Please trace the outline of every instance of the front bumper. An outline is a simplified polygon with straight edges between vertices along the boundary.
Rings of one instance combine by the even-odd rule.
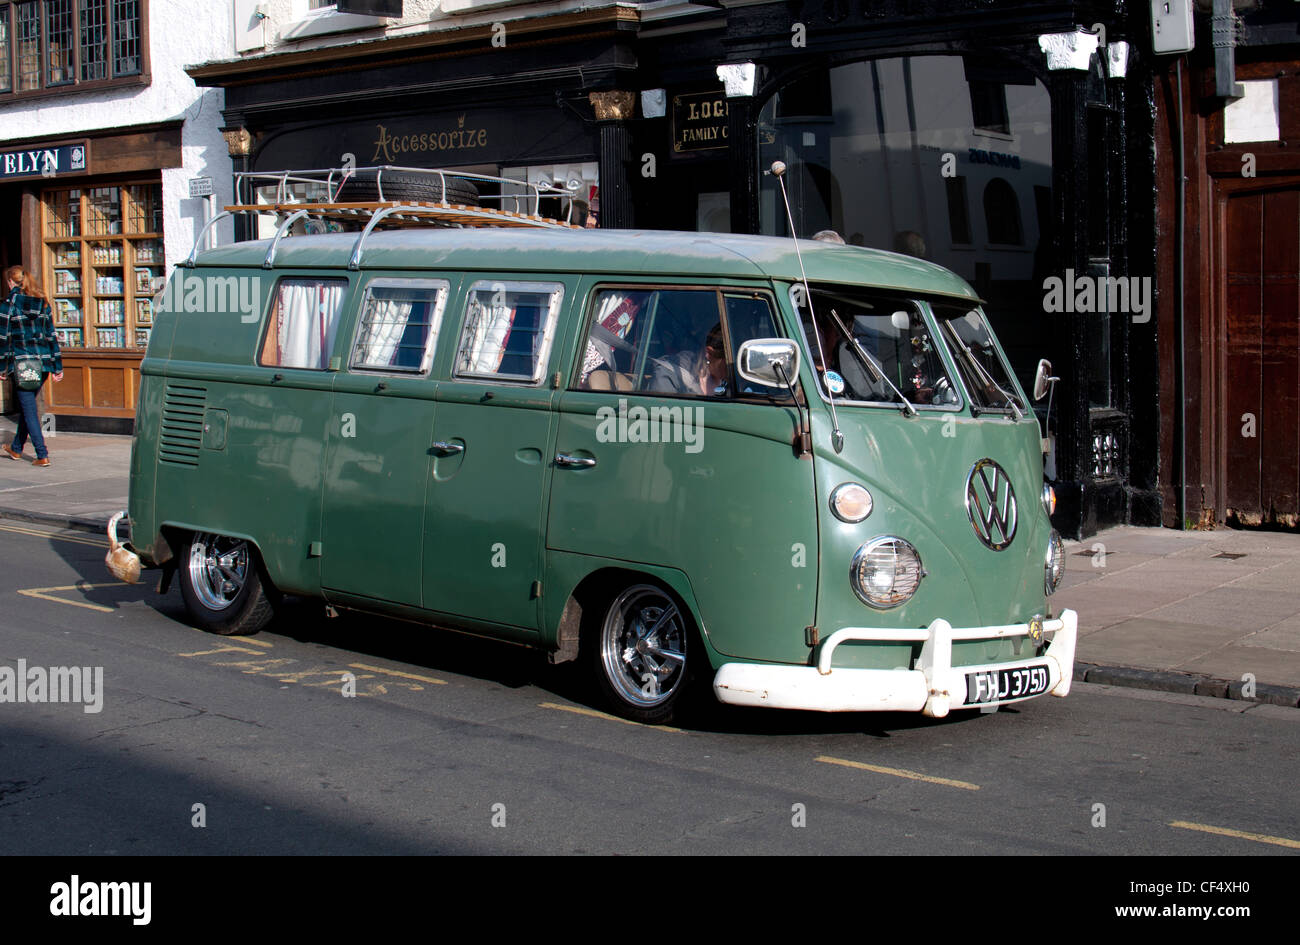
[[[1070,693],[1077,637],[1077,613],[1066,609],[1059,617],[1042,621],[1043,637],[1051,642],[1042,656],[987,665],[953,667],[950,660],[954,640],[979,640],[1030,636],[1030,624],[956,629],[941,618],[919,629],[844,628],[827,637],[817,649],[817,666],[728,663],[718,669],[712,687],[721,702],[739,705],[822,711],[919,711],[930,717],[945,717],[952,708],[998,706],[1046,694],[1063,697]],[[834,649],[847,640],[923,643],[915,669],[880,669],[832,668]],[[1046,688],[1022,696],[1016,692],[1040,687],[1036,673],[1048,673]],[[1025,670],[1010,674],[1005,692],[995,684],[1001,671]],[[987,675],[968,684],[968,675]]]

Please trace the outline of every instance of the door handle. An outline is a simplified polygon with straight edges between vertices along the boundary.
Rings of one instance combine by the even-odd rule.
[[[594,467],[598,461],[594,458],[586,458],[564,453],[557,453],[555,460],[557,466],[568,468],[587,468]]]
[[[463,453],[465,448],[463,444],[454,443],[449,441],[434,441],[431,448],[441,453],[447,453],[454,454]]]

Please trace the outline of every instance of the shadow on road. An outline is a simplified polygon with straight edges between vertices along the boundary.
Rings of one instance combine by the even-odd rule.
[[[328,617],[323,602],[286,596],[271,624],[261,634],[268,637],[281,636],[304,644],[332,648],[433,671],[488,681],[513,690],[531,686],[543,691],[546,700],[561,699],[599,711],[607,711],[584,662],[551,666],[543,654],[528,648],[419,623],[344,610],[336,617]],[[954,712],[944,719],[929,719],[917,713],[821,713],[734,707],[718,704],[708,694],[706,685],[703,698],[697,698],[677,725],[695,731],[737,735],[804,736],[812,734],[859,734],[882,739],[904,731],[954,725],[979,724],[979,711]],[[51,541],[51,546],[84,578],[80,589],[54,593],[115,610],[129,603],[141,603],[182,627],[190,626],[176,580],[165,596],[155,593],[161,571],[143,571],[141,584],[125,585],[115,582],[103,563],[103,552],[85,545]]]

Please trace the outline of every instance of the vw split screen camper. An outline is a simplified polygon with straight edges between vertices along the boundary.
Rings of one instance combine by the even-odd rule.
[[[377,169],[374,192],[349,200],[329,177],[317,203],[278,199],[235,205],[230,212],[278,214],[273,237],[194,252],[163,290],[141,377],[128,512],[137,563],[177,576],[192,621],[216,633],[255,633],[285,593],[528,645],[561,662],[584,659],[610,708],[635,721],[666,722],[700,686],[727,704],[833,711],[894,710],[939,715],[1070,691],[1077,616],[1049,605],[1063,571],[1063,545],[1048,520],[1054,495],[1044,483],[1039,425],[970,286],[949,271],[917,259],[853,246],[750,236],[578,229],[537,215],[545,194],[512,209],[457,201],[459,178],[439,174],[416,204],[389,199]]]

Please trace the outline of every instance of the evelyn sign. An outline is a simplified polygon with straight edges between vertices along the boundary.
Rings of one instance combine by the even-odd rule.
[[[85,141],[51,147],[38,147],[0,152],[0,180],[5,180],[32,177],[50,177],[84,173],[88,167],[88,150]]]

